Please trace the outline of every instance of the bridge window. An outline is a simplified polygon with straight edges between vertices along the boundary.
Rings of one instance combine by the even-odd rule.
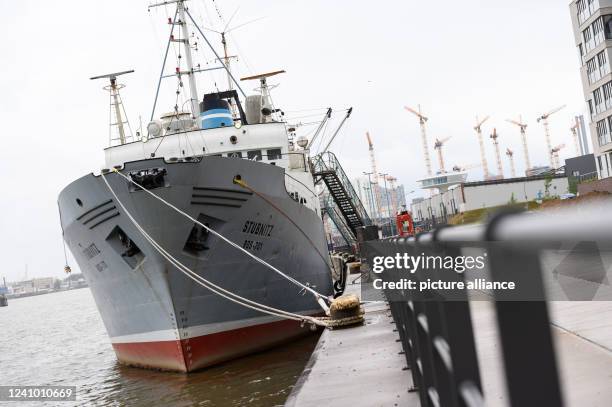
[[[268,160],[276,160],[281,159],[281,150],[280,148],[278,149],[271,149],[267,150],[267,156]]]
[[[247,158],[250,160],[257,161],[261,161],[262,159],[262,151],[260,150],[253,150],[247,152]]]

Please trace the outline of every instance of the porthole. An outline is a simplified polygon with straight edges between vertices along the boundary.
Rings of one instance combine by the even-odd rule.
[[[236,136],[234,135],[233,134],[230,138],[230,142],[233,144],[236,144],[238,140]]]
[[[78,198],[76,198],[76,202],[78,206],[79,205],[81,207],[83,206],[83,202]]]

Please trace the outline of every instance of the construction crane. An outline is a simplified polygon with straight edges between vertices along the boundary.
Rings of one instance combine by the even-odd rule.
[[[547,150],[549,154],[550,166],[554,168],[553,156],[552,151],[553,150],[551,142],[551,137],[549,127],[548,118],[553,114],[563,109],[567,105],[562,105],[548,112],[537,118],[538,124],[541,120],[543,123],[547,146]]]
[[[511,149],[507,148],[506,151],[506,156],[507,156],[509,160],[511,173],[511,177],[514,178],[516,177],[515,165],[514,163],[513,152]]]
[[[443,139],[442,140],[438,139],[435,140],[434,149],[437,150],[439,163],[440,174],[442,174],[446,173],[444,163],[442,148],[443,147],[445,142],[449,140],[452,137],[450,136]]]
[[[553,169],[557,169],[561,167],[559,153],[561,149],[565,148],[566,144],[561,144],[551,149],[552,165]]]
[[[454,165],[452,169],[455,172],[464,172],[474,168],[480,167],[482,165],[480,164],[470,164],[468,165]]]
[[[498,135],[496,131],[496,127],[495,129],[494,127],[493,132],[490,136],[490,137],[493,141],[496,157],[498,170],[498,174],[502,179],[503,177],[503,170],[501,157],[498,140]]]
[[[428,118],[424,116],[421,112],[420,104],[418,106],[418,111],[406,106],[404,108],[408,111],[416,115],[419,119],[423,147],[427,176],[430,177],[433,175],[432,171],[431,164],[428,147],[425,124],[427,122]]]
[[[507,122],[517,125],[520,129],[520,131],[522,142],[524,158],[526,167],[526,171],[530,169],[531,167],[529,156],[528,148],[527,144],[526,133],[527,124],[523,123],[521,116],[519,116],[519,120],[517,121],[510,119],[506,119]]]
[[[379,183],[379,174],[377,170],[377,165],[374,150],[374,146],[369,132],[366,132],[367,142],[368,140],[370,158],[371,168],[373,178],[371,187],[374,188],[374,196],[376,200],[376,204],[377,208],[381,208],[381,197]]]
[[[485,149],[482,134],[481,128],[482,124],[490,118],[487,115],[485,118],[479,121],[477,116],[476,119],[477,124],[474,128],[475,132],[476,131],[480,147],[481,159],[481,163],[483,170],[485,180],[489,177],[488,165],[487,163]]]
[[[578,122],[577,119],[575,123],[570,129],[572,133],[572,136],[576,153],[576,156],[580,156],[581,154],[579,143],[578,135],[577,131],[578,127]]]

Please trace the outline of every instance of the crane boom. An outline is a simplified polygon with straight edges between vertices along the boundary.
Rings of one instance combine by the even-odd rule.
[[[483,170],[484,179],[487,179],[489,176],[488,165],[487,163],[484,142],[482,135],[481,127],[484,122],[490,117],[486,116],[485,118],[479,121],[478,117],[475,118],[477,123],[474,128],[476,131],[480,149],[481,159],[481,163]]]
[[[520,130],[522,144],[524,157],[526,168],[528,171],[531,167],[527,142],[526,136],[526,132],[527,124],[523,123],[521,115],[518,121],[510,119],[506,119],[507,122],[514,124],[518,126]]]
[[[369,131],[367,131],[366,136],[368,141],[371,166],[371,170],[373,174],[373,181],[371,187],[374,188],[376,203],[377,207],[381,209],[381,194],[379,180],[379,174],[377,170],[377,165],[375,156],[374,147]]]
[[[322,151],[322,152],[326,152],[335,138],[339,133],[341,129],[351,114],[353,109],[351,106],[347,111],[347,113],[327,143]]]
[[[547,146],[547,150],[549,155],[549,159],[551,167],[555,168],[554,155],[552,149],[551,138],[548,120],[549,116],[563,109],[567,105],[562,105],[548,112],[537,118],[537,122],[542,121],[544,129]]]
[[[511,149],[507,148],[506,151],[506,155],[507,155],[509,160],[511,173],[511,177],[514,178],[516,177],[516,174],[514,162],[513,152]]]
[[[580,156],[581,154],[578,137],[577,131],[578,127],[578,124],[577,119],[575,123],[570,129],[572,133],[572,137],[574,144],[575,151],[577,156]]]
[[[430,177],[433,175],[431,166],[431,162],[429,154],[427,138],[426,133],[425,122],[429,119],[420,113],[420,104],[418,108],[418,112],[415,110],[406,106],[405,107],[406,110],[416,115],[419,119],[423,149],[424,157],[426,168],[427,176]]]
[[[495,150],[498,169],[498,175],[502,177],[503,179],[503,170],[501,157],[498,140],[498,135],[496,131],[496,127],[495,129],[494,127],[493,132],[490,136],[490,137],[493,141],[494,146]]]

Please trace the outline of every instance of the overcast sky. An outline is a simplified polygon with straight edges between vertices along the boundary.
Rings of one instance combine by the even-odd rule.
[[[567,143],[562,158],[573,154],[573,144],[569,129],[573,116],[585,110],[567,0],[466,1],[422,1],[224,0],[192,0],[189,6],[207,28],[223,29],[216,7],[226,21],[240,7],[229,27],[260,18],[230,34],[230,52],[241,56],[235,67],[237,76],[282,69],[288,72],[272,81],[281,84],[274,92],[275,104],[296,118],[296,110],[354,107],[354,114],[332,147],[351,177],[370,169],[365,131],[372,133],[380,171],[395,175],[409,192],[425,172],[418,121],[402,107],[420,105],[427,116],[431,148],[434,138],[451,136],[445,152],[447,166],[480,163],[477,139],[472,129],[476,115],[492,115],[483,128],[486,137],[496,126],[501,147],[514,149],[518,173],[524,170],[518,129],[503,120],[521,115],[527,123],[532,164],[547,164],[543,130],[535,117],[561,104],[568,107],[550,118],[553,144]],[[138,127],[139,115],[147,126],[169,26],[165,22],[171,9],[160,8],[147,12],[147,1],[95,1],[57,0],[50,2],[24,0],[0,2],[2,74],[0,78],[1,148],[0,249],[3,263],[0,273],[10,280],[23,278],[27,263],[30,276],[61,276],[64,263],[56,199],[62,188],[77,178],[103,167],[103,148],[108,144],[108,95],[100,88],[106,83],[87,80],[90,76],[129,69],[137,71],[124,78],[123,98],[132,127]],[[159,111],[172,111],[176,81],[171,79],[165,82]],[[198,76],[199,93],[226,85],[223,77]],[[494,150],[487,136],[486,145],[490,170],[494,168]],[[201,64],[210,63],[214,56],[201,50],[196,57]],[[481,178],[481,169],[470,170],[470,179]],[[211,31],[207,37],[219,46],[219,37]],[[174,69],[176,54],[171,53],[168,69]],[[505,174],[510,172],[504,155]],[[301,118],[305,123],[318,118]],[[438,164],[431,149],[432,163]]]

